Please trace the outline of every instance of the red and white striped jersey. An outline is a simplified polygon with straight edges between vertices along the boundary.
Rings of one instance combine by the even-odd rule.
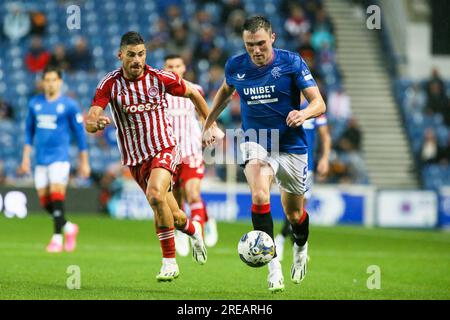
[[[196,115],[195,106],[190,99],[178,96],[174,96],[170,94],[166,93],[166,98],[168,105],[168,117],[171,122],[174,132],[174,134],[178,141],[181,151],[182,158],[193,156],[200,159],[202,156],[202,144],[200,123]],[[198,90],[203,96],[204,94],[202,88],[198,84],[189,83],[190,86]]]
[[[143,76],[133,80],[128,80],[124,77],[122,67],[107,74],[98,84],[92,106],[99,106],[103,108],[110,104],[111,112],[117,129],[116,133],[118,144],[122,159],[122,164],[132,166],[136,165],[151,157],[155,156],[162,150],[177,144],[170,122],[166,116],[167,104],[165,94],[169,93],[176,96],[184,95],[186,88],[184,81],[174,73],[151,68],[146,64]]]

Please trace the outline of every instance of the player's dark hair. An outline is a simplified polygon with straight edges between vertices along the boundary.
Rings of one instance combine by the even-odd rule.
[[[254,17],[247,18],[244,23],[243,26],[243,31],[248,31],[252,33],[256,33],[258,30],[262,28],[269,33],[271,33],[272,27],[270,21],[266,18],[262,16],[252,16]]]
[[[164,57],[164,61],[166,61],[172,59],[178,59],[178,58],[182,59],[181,55],[177,54],[169,54]]]
[[[144,41],[141,35],[137,32],[133,31],[130,31],[126,33],[121,37],[120,47],[128,45],[135,45],[144,44]]]
[[[62,73],[61,69],[60,69],[55,66],[49,65],[44,70],[42,74],[42,79],[44,78],[47,73],[54,72],[57,74],[59,79],[62,79]]]

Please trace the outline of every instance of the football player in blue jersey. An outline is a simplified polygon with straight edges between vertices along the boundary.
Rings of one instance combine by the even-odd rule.
[[[280,188],[282,206],[292,228],[295,240],[294,249],[294,259],[291,269],[291,280],[295,283],[301,283],[306,273],[309,226],[309,218],[303,206],[304,194],[307,190],[307,140],[302,124],[308,119],[319,116],[325,112],[326,107],[318,88],[306,64],[298,54],[284,50],[273,48],[275,35],[272,31],[271,24],[265,17],[257,16],[246,19],[242,36],[247,53],[230,57],[225,66],[225,78],[213,101],[213,105],[204,127],[203,140],[206,145],[212,145],[217,139],[210,127],[224,109],[226,100],[236,90],[240,97],[242,124],[244,139],[240,146],[245,167],[244,172],[251,191],[252,201],[252,221],[254,229],[266,232],[273,238],[273,222],[270,212],[270,187],[274,179]],[[278,258],[274,257],[269,264],[268,287],[271,292],[284,291],[284,281],[281,265]],[[302,92],[309,103],[306,108],[300,110],[300,96]]]
[[[316,130],[319,135],[321,154],[317,164],[316,171],[319,179],[324,179],[328,173],[329,169],[329,157],[331,149],[331,137],[329,131],[327,119],[325,114],[318,117],[306,120],[302,125],[306,133],[308,145],[308,163],[307,184],[308,190],[304,196],[304,206],[306,206],[307,201],[311,196],[311,189],[314,179],[314,156],[316,136]],[[280,235],[279,233],[275,238],[275,244],[279,260],[281,261],[283,257],[285,239],[291,235],[292,233],[289,221],[285,219]],[[308,103],[303,97],[301,107],[302,108],[307,107]]]
[[[77,139],[79,151],[78,172],[81,177],[86,178],[90,176],[90,168],[88,158],[86,137],[83,125],[83,118],[77,103],[72,98],[62,95],[61,90],[63,81],[61,72],[57,68],[49,67],[43,71],[43,80],[44,94],[36,95],[30,100],[26,124],[26,134],[22,160],[18,173],[31,173],[31,156],[32,146],[35,146],[35,167],[34,174],[35,184],[41,205],[54,219],[54,233],[49,244],[46,249],[49,252],[73,251],[76,246],[76,238],[79,231],[77,225],[66,220],[64,213],[64,206],[66,191],[70,171],[69,152],[72,131]]]

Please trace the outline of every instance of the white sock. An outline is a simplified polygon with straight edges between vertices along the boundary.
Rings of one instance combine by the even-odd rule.
[[[67,221],[63,228],[64,233],[69,233],[73,232],[75,227],[74,228],[74,224],[69,221]]]
[[[277,240],[282,244],[284,244],[285,240],[285,238],[282,234],[278,234],[275,238],[275,240]]]
[[[177,258],[162,258],[163,265],[164,264],[177,264],[176,259]]]
[[[276,269],[281,269],[281,264],[278,257],[276,257],[274,258],[270,261],[268,265],[269,271]]]
[[[52,240],[50,241],[55,242],[59,244],[62,244],[63,242],[63,238],[62,234],[55,234],[52,236]]]

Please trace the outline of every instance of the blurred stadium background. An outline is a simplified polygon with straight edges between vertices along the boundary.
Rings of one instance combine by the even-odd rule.
[[[147,64],[161,69],[166,53],[181,53],[188,66],[187,79],[200,84],[204,88],[207,100],[211,102],[223,79],[223,68],[227,58],[244,50],[239,31],[246,16],[259,13],[270,17],[277,39],[274,46],[299,52],[309,65],[327,102],[327,114],[333,142],[329,177],[315,183],[312,200],[308,203],[312,224],[329,226],[343,224],[372,227],[445,228],[450,226],[450,26],[449,22],[450,2],[443,0],[380,0],[376,1],[356,0],[233,0],[211,1],[206,0],[124,1],[65,0],[1,1],[0,6],[0,198],[6,217],[24,216],[26,211],[34,213],[41,211],[33,186],[33,178],[16,176],[24,140],[24,122],[30,97],[41,91],[40,82],[41,72],[48,63],[64,68],[65,93],[75,98],[86,114],[98,82],[105,73],[119,66],[116,54],[121,35],[128,30],[138,30],[148,42]],[[76,177],[76,145],[72,149],[73,169],[67,203],[69,218],[73,213],[101,214],[123,219],[146,219],[151,217],[151,212],[142,193],[121,164],[112,126],[103,133],[88,136],[92,177],[86,181]],[[239,219],[248,219],[251,200],[241,169],[236,165],[208,165],[203,187],[209,214],[219,221],[233,222]],[[237,96],[221,117],[220,124],[224,129],[240,127],[239,102]],[[79,28],[69,29],[67,23],[76,11],[78,6],[81,18]],[[11,191],[22,191],[27,199],[26,207],[17,209],[18,195],[6,196]],[[281,207],[275,207],[273,214],[276,219],[282,219]],[[442,250],[445,266],[449,266],[448,251]],[[411,238],[424,239],[427,235],[411,233]],[[280,197],[274,189],[273,202]],[[449,242],[446,238],[438,241],[442,245]],[[353,232],[345,229],[347,236]]]

